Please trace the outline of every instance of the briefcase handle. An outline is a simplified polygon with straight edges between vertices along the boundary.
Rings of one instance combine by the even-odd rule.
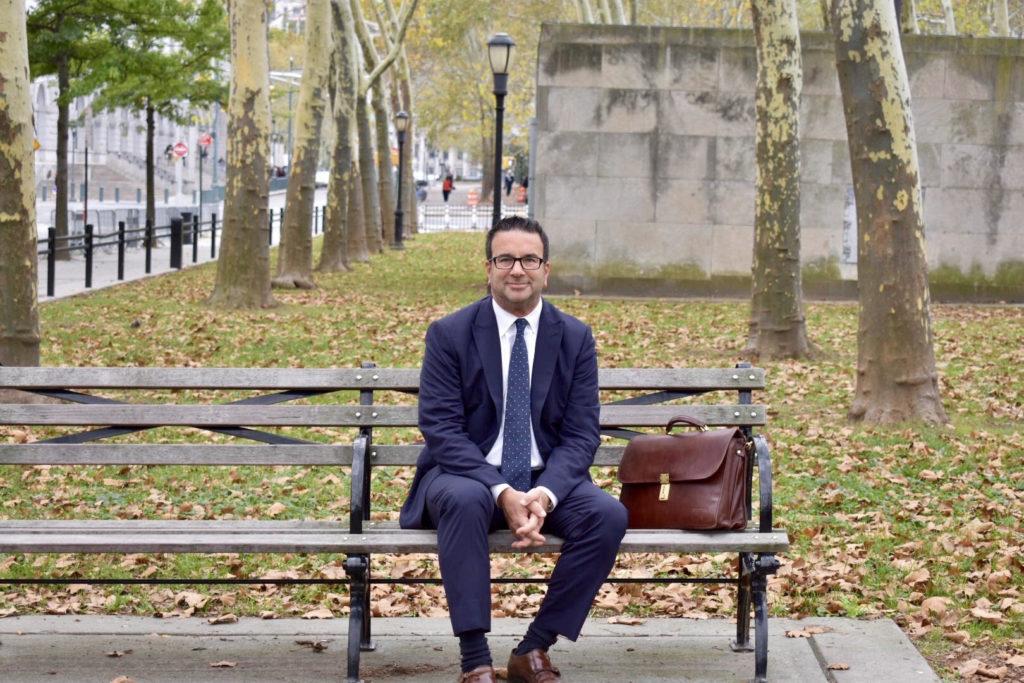
[[[669,434],[675,426],[681,423],[694,427],[702,431],[708,431],[708,426],[703,421],[684,415],[678,415],[670,419],[666,427],[666,434]]]

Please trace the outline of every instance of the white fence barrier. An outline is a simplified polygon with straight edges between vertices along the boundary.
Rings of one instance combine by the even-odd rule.
[[[474,206],[447,204],[419,204],[418,209],[418,232],[425,233],[451,231],[486,231],[491,227],[493,208],[490,204]],[[501,210],[503,216],[515,215],[528,216],[528,207],[524,204],[502,205]]]

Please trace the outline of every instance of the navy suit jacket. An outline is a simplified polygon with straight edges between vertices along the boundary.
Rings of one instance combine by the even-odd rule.
[[[422,528],[431,526],[426,510],[426,489],[441,472],[473,478],[488,488],[506,482],[499,469],[484,460],[498,435],[503,409],[503,387],[500,340],[490,296],[431,324],[426,334],[426,349],[421,372],[419,399],[419,426],[426,444],[418,459],[416,475],[400,516],[402,528]],[[600,441],[598,375],[595,342],[588,326],[545,301],[539,322],[531,378],[531,405],[533,433],[545,465],[535,485],[547,487],[561,501],[581,482],[590,481],[589,469]]]

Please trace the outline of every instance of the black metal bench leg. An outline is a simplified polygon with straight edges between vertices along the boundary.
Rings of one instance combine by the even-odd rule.
[[[344,563],[345,570],[351,581],[350,586],[350,614],[348,632],[347,671],[346,683],[361,683],[362,679],[359,677],[360,657],[364,632],[364,620],[368,618],[367,611],[368,607],[367,600],[369,593],[367,584],[369,559],[364,555],[352,555],[347,558]]]
[[[366,559],[366,567],[364,583],[363,598],[362,602],[363,606],[360,647],[361,651],[374,651],[376,646],[371,637],[372,612],[370,582],[370,568],[369,557],[367,554]]]
[[[767,683],[768,642],[767,576],[777,572],[780,564],[773,554],[766,553],[758,555],[752,575],[752,595],[754,607],[755,627],[755,675],[751,683]]]
[[[750,620],[752,600],[752,576],[754,567],[752,553],[740,553],[738,563],[739,580],[737,594],[737,623],[736,640],[729,645],[734,652],[746,652],[753,651],[754,647],[750,641]]]

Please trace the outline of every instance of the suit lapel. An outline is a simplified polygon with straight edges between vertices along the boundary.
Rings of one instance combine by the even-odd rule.
[[[503,414],[503,385],[501,361],[501,350],[496,321],[490,296],[480,301],[474,323],[473,332],[475,345],[486,377],[488,391],[495,405],[498,415]]]
[[[541,411],[549,391],[560,347],[563,330],[563,324],[557,309],[545,300],[542,308],[534,357],[531,382],[531,409],[535,423]]]

